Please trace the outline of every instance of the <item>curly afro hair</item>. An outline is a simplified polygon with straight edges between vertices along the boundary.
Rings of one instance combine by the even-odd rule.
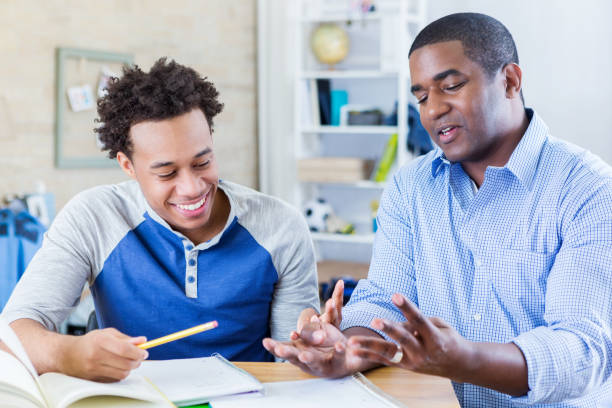
[[[108,158],[115,159],[119,151],[131,158],[132,146],[129,136],[130,126],[148,120],[156,121],[172,118],[188,112],[195,108],[201,108],[212,131],[214,117],[223,110],[223,104],[218,101],[218,92],[213,84],[200,76],[194,69],[169,61],[164,57],[157,60],[148,73],[143,72],[138,66],[124,67],[122,78],[112,78],[107,88],[107,94],[98,101],[97,108],[99,116],[96,122],[100,124],[95,130],[103,146],[102,151],[108,151]]]

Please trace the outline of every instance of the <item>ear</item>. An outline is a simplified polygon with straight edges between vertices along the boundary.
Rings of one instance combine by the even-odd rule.
[[[116,158],[121,169],[130,177],[134,179],[135,179],[135,173],[132,161],[129,159],[127,155],[122,152],[118,152]]]
[[[508,99],[520,98],[520,94],[522,85],[522,70],[517,64],[513,63],[509,63],[502,68],[502,73],[505,79],[505,94]]]

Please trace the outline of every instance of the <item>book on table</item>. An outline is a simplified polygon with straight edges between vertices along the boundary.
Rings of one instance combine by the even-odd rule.
[[[112,407],[149,408],[183,406],[206,402],[213,398],[226,395],[261,390],[263,386],[256,379],[218,355],[200,358],[157,361],[145,361],[124,380],[113,383],[100,383],[57,373],[47,373],[38,375],[16,335],[5,321],[0,317],[0,340],[11,350],[12,354],[0,349],[0,405],[4,408],[73,408]]]

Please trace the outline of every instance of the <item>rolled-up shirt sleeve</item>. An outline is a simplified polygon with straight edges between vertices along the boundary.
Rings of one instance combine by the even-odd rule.
[[[373,318],[383,318],[395,321],[404,321],[405,319],[398,309],[391,303],[391,296],[395,293],[402,293],[415,304],[417,299],[415,285],[410,216],[410,208],[405,195],[401,190],[402,181],[397,174],[390,182],[383,193],[377,215],[377,223],[378,227],[373,248],[373,254],[367,279],[361,280],[355,289],[348,304],[343,310],[342,330],[357,326],[366,327],[372,329],[370,324]],[[384,333],[374,330],[384,337],[388,338]]]
[[[608,183],[581,203],[575,212],[568,212],[560,215],[567,217],[561,230],[563,241],[547,280],[544,320],[546,324],[518,335],[513,341],[523,351],[528,367],[528,382],[530,390],[526,395],[512,399],[516,402],[528,404],[557,402],[580,397],[612,380],[612,335],[610,325],[612,321],[612,214],[608,211],[612,196]]]

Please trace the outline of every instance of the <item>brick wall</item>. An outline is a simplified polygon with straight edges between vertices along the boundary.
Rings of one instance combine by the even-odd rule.
[[[214,140],[222,178],[257,188],[256,91],[256,0],[176,0],[172,1],[150,0],[83,1],[73,0],[44,0],[8,1],[0,3],[0,170],[0,197],[7,193],[24,193],[32,191],[37,180],[41,180],[56,195],[58,208],[62,206],[76,193],[91,186],[125,180],[126,176],[118,169],[94,169],[60,170],[54,167],[55,65],[55,47],[72,47],[134,54],[136,64],[147,70],[158,57],[167,56],[182,64],[191,66],[214,82],[218,88],[226,109],[215,121]]]

